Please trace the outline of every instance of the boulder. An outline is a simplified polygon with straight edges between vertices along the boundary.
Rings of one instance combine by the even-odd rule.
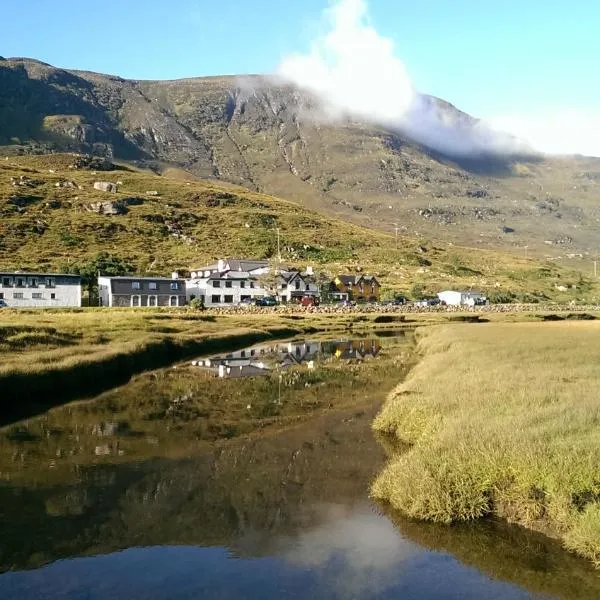
[[[121,202],[116,202],[106,201],[104,202],[99,202],[91,203],[86,206],[86,210],[97,213],[97,214],[110,216],[111,215],[122,215],[127,213],[127,208],[125,204]]]
[[[114,193],[117,192],[117,185],[111,182],[108,182],[98,181],[94,183],[94,189],[101,191]]]

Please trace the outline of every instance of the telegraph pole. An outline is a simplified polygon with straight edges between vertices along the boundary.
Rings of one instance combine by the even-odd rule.
[[[277,249],[278,259],[280,263],[281,261],[280,240],[280,228],[278,227],[276,228],[277,238]]]

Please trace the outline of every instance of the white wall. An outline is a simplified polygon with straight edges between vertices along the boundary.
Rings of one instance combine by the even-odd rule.
[[[71,278],[66,278],[59,275],[49,275],[1,274],[0,279],[0,291],[7,306],[13,308],[40,308],[63,307],[81,307],[82,290],[80,282]],[[5,286],[4,278],[8,278],[11,283]],[[22,286],[16,287],[17,281],[22,282]],[[47,285],[48,278],[53,284]]]
[[[241,303],[243,297],[248,296],[253,299],[259,298],[269,294],[256,282],[251,282],[250,280],[226,279],[217,280],[219,287],[214,286],[215,280],[210,280],[206,278],[196,279],[187,280],[186,285],[186,296],[189,304],[193,296],[198,299],[203,295],[205,307],[226,306],[237,305]],[[219,296],[220,302],[213,302],[213,296]],[[225,302],[225,296],[231,296],[231,302]],[[226,287],[227,283],[231,284],[231,287]],[[252,283],[255,287],[250,287]],[[242,281],[244,285],[242,288]]]

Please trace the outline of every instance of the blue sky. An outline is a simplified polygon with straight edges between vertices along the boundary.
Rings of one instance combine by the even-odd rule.
[[[595,0],[426,0],[368,0],[369,22],[382,37],[391,38],[415,88],[444,98],[476,116],[525,115],[568,109],[598,112],[600,103],[600,78],[597,71],[600,52],[600,3]],[[326,0],[105,0],[99,3],[76,0],[15,0],[2,3],[3,26],[0,41],[0,56],[31,56],[59,66],[117,74],[124,77],[157,79],[221,74],[273,72],[286,55],[307,51],[312,40],[323,30],[322,12],[330,3]]]

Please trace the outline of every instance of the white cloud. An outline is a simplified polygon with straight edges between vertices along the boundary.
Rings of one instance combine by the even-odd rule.
[[[292,55],[283,60],[279,68],[280,75],[302,87],[310,90],[322,98],[333,113],[346,112],[354,116],[369,119],[376,117],[380,121],[389,123],[398,122],[409,108],[415,94],[403,63],[396,57],[392,40],[382,37],[368,24],[366,0],[341,0],[325,11],[324,19],[330,30],[313,42],[310,51],[304,55]]]
[[[498,130],[510,132],[526,141],[540,152],[559,155],[570,154],[579,154],[600,157],[600,113],[594,114],[589,112],[574,110],[563,110],[534,116],[525,116],[509,115],[496,117],[489,119],[491,126]]]
[[[313,41],[308,53],[291,55],[283,60],[277,73],[287,80],[314,93],[323,103],[327,118],[353,117],[392,127],[418,142],[443,153],[463,156],[539,152],[557,154],[579,153],[600,156],[600,116],[565,110],[559,114],[529,118],[514,116],[497,117],[483,121],[471,119],[452,108],[439,105],[414,90],[405,66],[396,54],[393,41],[380,35],[369,23],[367,0],[336,0],[324,13],[323,20],[326,32]]]

